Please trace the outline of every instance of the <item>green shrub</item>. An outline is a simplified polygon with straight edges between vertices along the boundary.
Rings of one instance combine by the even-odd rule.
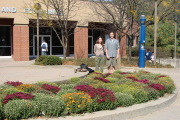
[[[132,80],[131,79],[123,78],[122,79],[118,79],[120,80],[116,82],[117,85],[126,84],[126,82],[132,82]]]
[[[102,75],[104,74],[100,75],[102,74],[99,74],[92,73],[88,75],[87,78],[92,78],[92,79],[96,77],[104,77]]]
[[[61,65],[62,63],[61,57],[60,59],[58,56],[41,56],[35,60],[35,64],[38,65]]]
[[[123,93],[117,92],[115,93],[116,99],[116,103],[118,107],[122,106],[123,107],[130,106],[134,104],[135,104],[135,100],[132,95],[130,95]]]
[[[16,87],[18,90],[21,90],[25,92],[30,92],[30,93],[40,88],[38,87],[40,86],[38,86],[34,84],[22,84]]]
[[[89,85],[90,83],[89,82],[85,80],[82,80],[80,81],[75,84],[76,86],[81,85]]]
[[[61,89],[57,94],[57,96],[62,96],[63,94],[72,93],[77,93],[78,91],[74,89]]]
[[[74,78],[70,78],[68,81],[72,82],[70,83],[75,83],[79,82],[82,78],[78,77],[72,77]]]
[[[139,51],[138,47],[132,47],[132,52],[131,50],[132,57],[137,57],[139,53]]]
[[[117,70],[113,73],[118,73],[118,74],[122,72],[122,71]]]
[[[32,117],[31,111],[33,111],[33,109],[31,105],[30,106],[31,102],[28,100],[12,100],[10,101],[6,104],[4,106],[4,112],[5,118],[6,118],[10,120],[14,120],[23,119],[27,118]]]
[[[128,94],[133,96],[136,102],[137,103],[141,103],[149,101],[148,100],[148,92],[144,91],[144,89],[133,87],[135,86],[123,84],[118,86],[118,91],[120,91],[120,92]]]
[[[60,98],[58,100],[57,97],[47,96],[49,95],[42,94],[38,93],[40,94],[35,94],[36,97],[34,98],[33,102],[34,110],[33,110],[36,115],[39,116],[57,116],[55,117],[61,116],[65,108],[65,104],[64,103]]]
[[[115,83],[119,81],[119,79],[117,78],[107,77],[106,79],[110,81],[111,83]]]
[[[36,83],[36,84],[40,86],[44,84],[52,85],[53,86],[57,86],[57,87],[59,86],[55,83],[44,81],[40,81]]]
[[[1,103],[0,104],[0,120],[3,120],[4,116],[3,107]]]
[[[147,93],[148,91],[148,99],[150,100],[154,100],[159,99],[157,98],[161,96],[158,90],[148,87],[145,87],[144,89]]]
[[[108,76],[108,77],[121,79],[121,78],[124,76],[119,74],[119,73],[112,73],[112,74]]]
[[[127,85],[132,86],[136,88],[140,88],[141,89],[148,86],[148,84],[146,84],[139,82],[132,81],[128,81],[123,84]]]
[[[72,89],[77,85],[74,84],[65,84],[58,86],[62,89],[60,90],[65,90]]]
[[[72,84],[70,81],[66,80],[62,81],[60,81],[56,82],[57,85],[70,84]]]
[[[15,87],[10,85],[4,84],[5,85],[0,85],[0,90],[1,90],[8,88],[15,88]]]
[[[7,94],[12,94],[18,92],[23,92],[23,90],[19,90],[16,88],[8,88],[2,91],[4,92],[2,93]]]
[[[147,74],[140,74],[138,73],[140,79],[146,79],[150,81],[152,81],[156,78],[158,78],[156,77],[160,75],[158,74],[151,74],[153,73]]]

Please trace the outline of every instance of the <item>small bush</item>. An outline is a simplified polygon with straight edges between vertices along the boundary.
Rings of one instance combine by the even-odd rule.
[[[3,107],[1,103],[0,104],[0,120],[3,120],[4,114]]]
[[[36,85],[32,84],[23,84],[16,87],[18,88],[16,89],[21,90],[25,92],[30,92],[30,93],[40,88]]]
[[[123,107],[130,106],[134,104],[135,104],[135,100],[132,95],[130,95],[123,93],[117,92],[116,94],[115,92],[116,99],[116,103],[118,107],[122,106]]]
[[[76,77],[72,77],[74,78],[70,78],[68,81],[72,82],[70,83],[75,83],[79,82],[82,78]]]
[[[106,79],[110,81],[111,83],[115,83],[119,81],[119,79],[117,78],[107,77]]]
[[[35,94],[35,96],[36,96],[32,102],[34,107],[34,110],[32,111],[35,115],[36,113],[36,116],[49,116],[47,117],[52,116],[57,117],[62,115],[65,108],[65,105],[63,101],[59,98],[60,99],[53,97],[43,94]]]
[[[2,93],[7,94],[12,94],[18,92],[23,92],[23,90],[20,90],[16,88],[8,88],[2,91],[4,92]]]
[[[135,86],[123,84],[121,85],[120,85],[118,89],[119,89],[120,92],[128,94],[133,96],[137,104],[138,103],[143,103],[148,101],[148,92],[144,91],[144,89],[140,88],[136,88]]]
[[[33,111],[33,110],[30,105],[31,103],[30,101],[26,100],[12,100],[14,101],[9,101],[8,103],[4,105],[4,112],[5,118],[9,119],[10,120],[26,119],[27,118],[32,117],[31,111]]]
[[[62,63],[61,57],[60,59],[58,56],[41,56],[35,60],[35,64],[38,65],[61,65]]]
[[[62,97],[62,98],[64,101],[66,105],[66,109],[68,112],[69,113],[82,113],[88,111],[88,108],[90,104],[92,101],[91,97],[87,94],[85,93],[66,93],[68,94],[64,94]]]
[[[126,82],[132,82],[132,80],[127,78],[123,78],[116,82],[117,85],[126,84]]]
[[[58,86],[62,89],[61,90],[63,89],[64,90],[72,89],[77,85],[73,84],[65,84]]]
[[[108,76],[108,77],[121,79],[123,76],[118,73],[114,73]]]
[[[148,99],[150,100],[154,100],[158,99],[159,95],[160,97],[160,92],[159,94],[158,90],[148,87],[145,87],[144,89],[147,93],[148,91]]]
[[[66,80],[62,81],[56,82],[57,85],[68,84],[72,84],[70,81]]]
[[[88,75],[87,78],[92,78],[99,77],[103,77],[103,74],[99,73],[92,73]]]
[[[4,84],[6,85],[0,85],[0,90],[2,90],[8,88],[15,88],[15,87],[10,85]]]
[[[78,91],[74,89],[64,89],[60,90],[57,94],[57,96],[61,96],[68,93],[77,93]]]
[[[56,86],[58,87],[59,86],[55,83],[44,81],[40,81],[36,83],[36,84],[40,86],[44,84],[46,84]]]
[[[116,70],[118,71],[113,72],[115,73],[119,73],[118,74],[122,72],[123,71]]]

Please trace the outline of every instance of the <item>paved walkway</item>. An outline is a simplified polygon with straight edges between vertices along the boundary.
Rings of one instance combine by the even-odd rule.
[[[74,69],[78,67],[76,66],[39,66],[33,65],[34,61],[22,62],[15,62],[10,59],[0,59],[0,84],[2,84],[7,81],[20,81],[24,83],[35,83],[39,81],[47,81],[51,82],[64,80],[68,79],[72,77],[77,77],[82,76],[87,74],[87,72],[84,72],[74,73]]]
[[[34,61],[22,62],[15,62],[10,59],[0,59],[0,84],[4,84],[3,83],[8,80],[11,81],[20,81],[24,83],[34,83],[38,81],[59,81],[63,80],[68,79],[75,76],[81,76],[86,74],[88,73],[74,73],[74,69],[78,67],[76,66],[53,66],[55,67],[49,66],[51,67],[45,66],[38,66],[32,65]],[[140,116],[130,120],[180,120],[180,113],[179,115],[180,109],[180,97],[178,96],[177,100],[171,105],[168,107],[164,109],[150,114],[145,116]],[[168,75],[172,78],[173,78],[177,87],[178,92],[180,92],[180,69],[172,68],[161,68],[163,69],[157,68],[145,68],[144,70],[156,73],[159,73]],[[122,67],[121,70],[124,71],[132,71],[139,70],[139,68]],[[107,70],[104,71],[107,72]]]

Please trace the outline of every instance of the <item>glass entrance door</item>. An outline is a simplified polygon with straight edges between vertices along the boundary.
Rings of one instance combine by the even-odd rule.
[[[11,56],[11,27],[9,26],[0,26],[0,57],[3,56]]]
[[[88,54],[93,54],[93,37],[89,36],[88,39]]]
[[[41,47],[41,43],[43,42],[44,39],[47,43],[48,45],[48,50],[47,55],[52,55],[52,40],[50,35],[40,35],[39,38],[39,55],[42,55]],[[34,35],[33,42],[33,56],[37,56],[37,37],[38,36]]]

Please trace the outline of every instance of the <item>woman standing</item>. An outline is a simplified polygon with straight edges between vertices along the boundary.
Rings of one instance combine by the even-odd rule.
[[[95,61],[95,71],[99,71],[103,72],[104,60],[104,46],[103,42],[102,37],[99,37],[98,40],[97,40],[95,45],[94,46],[94,52],[96,56]]]

